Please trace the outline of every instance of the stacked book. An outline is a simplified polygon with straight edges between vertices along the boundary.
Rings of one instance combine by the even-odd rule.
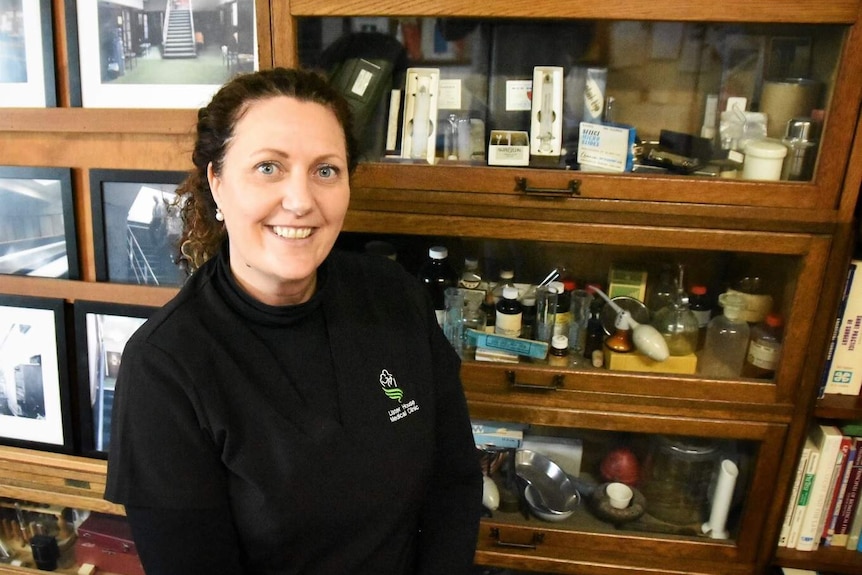
[[[862,387],[862,337],[862,260],[854,259],[850,263],[830,343],[819,389],[819,397],[828,394],[858,396]]]
[[[795,476],[779,539],[779,546],[804,551],[813,551],[821,546],[838,547],[862,552],[859,535],[862,530],[862,435],[862,424],[848,424],[841,428],[831,425],[816,423],[811,427],[797,465]]]

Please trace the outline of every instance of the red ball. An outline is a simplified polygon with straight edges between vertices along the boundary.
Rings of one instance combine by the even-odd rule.
[[[621,482],[631,486],[637,483],[639,476],[639,463],[635,454],[629,449],[624,447],[615,449],[610,452],[603,458],[600,468],[601,475],[604,481],[609,482]]]

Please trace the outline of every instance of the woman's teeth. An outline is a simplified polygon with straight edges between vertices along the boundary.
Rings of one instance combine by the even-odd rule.
[[[308,237],[312,232],[312,228],[297,228],[291,227],[273,226],[272,229],[276,235],[283,238],[294,239],[302,239]]]

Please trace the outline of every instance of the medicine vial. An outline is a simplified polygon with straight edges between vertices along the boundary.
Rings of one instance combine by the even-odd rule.
[[[439,325],[442,327],[445,317],[445,288],[457,286],[458,278],[457,273],[448,261],[448,249],[443,246],[434,246],[429,249],[428,258],[419,270],[418,277],[430,294]]]
[[[767,379],[773,379],[779,361],[782,345],[782,335],[783,321],[779,314],[773,312],[768,314],[764,320],[752,327],[750,341],[742,373],[744,377]]]
[[[548,364],[557,367],[567,367],[569,363],[568,358],[568,351],[569,341],[567,336],[563,335],[555,335],[552,338],[548,359]]]
[[[517,337],[521,336],[523,310],[521,304],[518,300],[518,291],[516,287],[512,286],[508,286],[503,290],[502,297],[496,306],[496,317],[494,333],[507,336]]]

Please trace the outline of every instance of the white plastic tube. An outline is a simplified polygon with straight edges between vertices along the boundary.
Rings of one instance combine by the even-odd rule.
[[[702,531],[714,539],[727,539],[729,535],[726,529],[726,523],[737,478],[739,473],[737,465],[729,459],[721,461],[720,469],[712,501],[710,516],[708,522],[703,524]]]

